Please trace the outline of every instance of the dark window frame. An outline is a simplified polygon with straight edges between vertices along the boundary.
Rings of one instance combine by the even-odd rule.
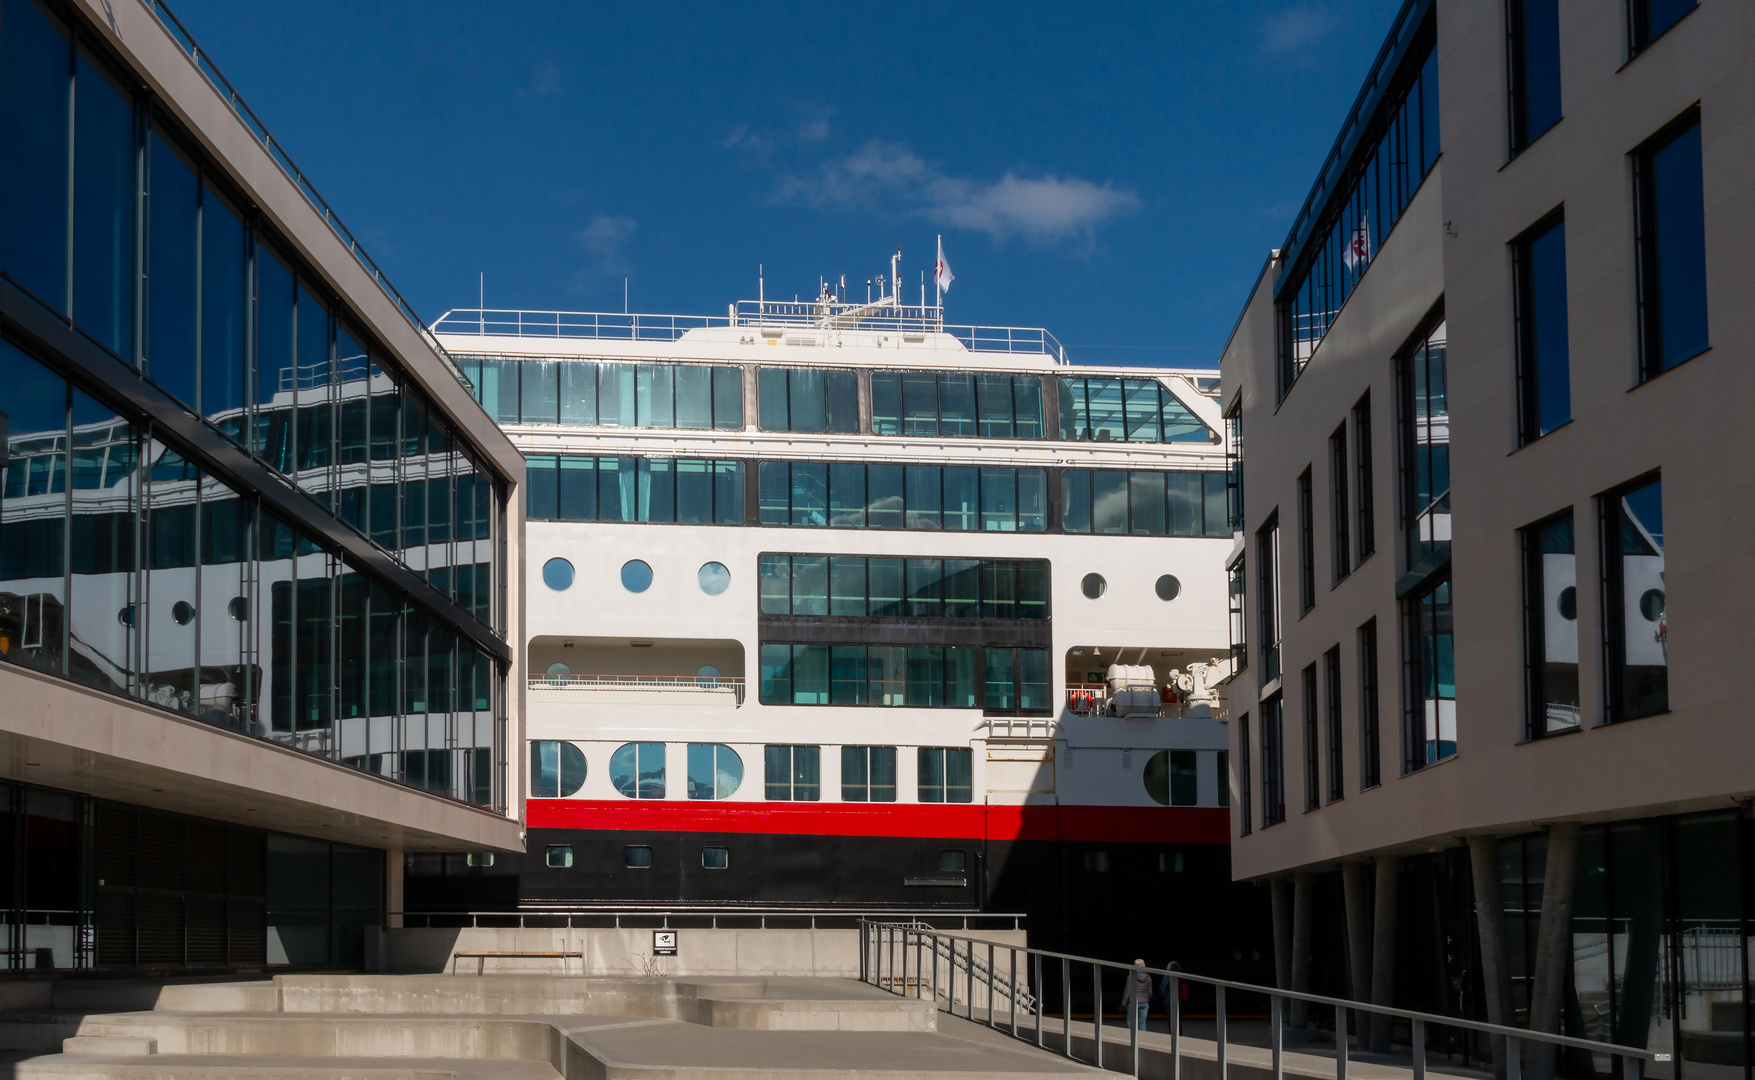
[[[1304,808],[1307,813],[1321,808],[1321,742],[1319,733],[1317,664],[1311,663],[1301,670],[1301,688],[1303,723],[1304,786],[1305,790]]]
[[[1549,732],[1547,721],[1548,692],[1546,669],[1546,579],[1539,539],[1544,530],[1564,521],[1572,525],[1574,532],[1574,558],[1577,550],[1575,514],[1569,507],[1518,530],[1522,558],[1523,650],[1525,685],[1525,740],[1533,740],[1564,732]]]
[[[1350,469],[1348,454],[1347,424],[1345,420],[1329,437],[1330,507],[1331,516],[1332,572],[1331,589],[1338,585],[1350,575],[1352,569],[1350,535],[1352,526],[1348,485]]]
[[[1280,692],[1276,692],[1263,702],[1261,714],[1261,777],[1262,825],[1263,829],[1285,822],[1284,757],[1284,697]]]
[[[1244,713],[1239,716],[1238,770],[1239,786],[1238,799],[1240,836],[1249,836],[1253,831],[1253,814],[1251,728],[1249,713]]]
[[[1341,800],[1345,797],[1343,740],[1342,729],[1343,706],[1341,680],[1341,646],[1337,644],[1326,651],[1323,658],[1324,700],[1328,792],[1327,801],[1331,803]]]
[[[1360,791],[1368,790],[1381,784],[1380,668],[1379,641],[1376,619],[1372,618],[1357,629],[1359,693],[1359,730],[1361,753],[1360,776]]]
[[[1634,186],[1635,250],[1637,333],[1639,350],[1636,383],[1643,384],[1711,350],[1709,310],[1707,314],[1707,343],[1695,352],[1670,362],[1662,353],[1662,297],[1657,264],[1662,237],[1657,228],[1653,159],[1690,130],[1701,127],[1701,103],[1696,102],[1649,137],[1630,153]]]
[[[1351,419],[1353,428],[1354,480],[1354,499],[1356,516],[1354,568],[1375,552],[1374,471],[1371,416],[1371,396],[1369,390],[1352,406]]]
[[[1316,591],[1314,500],[1312,467],[1307,466],[1297,479],[1298,526],[1299,546],[1299,589],[1300,617],[1314,608],[1316,601]]]
[[[1560,229],[1562,246],[1559,270],[1563,301],[1560,316],[1564,324],[1569,318],[1565,300],[1566,261],[1564,247],[1565,212],[1563,205],[1545,215],[1511,242],[1513,281],[1515,364],[1518,418],[1517,435],[1520,448],[1558,430],[1571,422],[1569,365],[1570,353],[1565,357],[1569,375],[1566,381],[1567,418],[1546,431],[1542,429],[1541,410],[1543,395],[1540,346],[1537,337],[1539,316],[1534,246]]]
[[[1277,510],[1270,514],[1266,523],[1257,531],[1255,544],[1257,557],[1256,590],[1257,649],[1262,661],[1260,676],[1261,685],[1265,686],[1280,677],[1280,638],[1282,611],[1279,594],[1280,589],[1279,528]]]
[[[1700,7],[1697,0],[1655,35],[1650,31],[1650,0],[1627,0],[1627,27],[1629,54],[1629,61],[1639,56]]]
[[[1507,76],[1510,155],[1513,159],[1555,126],[1564,116],[1563,103],[1553,118],[1539,130],[1531,130],[1529,82],[1530,41],[1528,37],[1528,14],[1531,3],[1557,4],[1558,0],[1506,0],[1505,11],[1507,46]],[[1556,82],[1561,78],[1561,58],[1556,40],[1554,60]]]
[[[1603,697],[1602,724],[1616,724],[1667,714],[1670,710],[1666,657],[1666,674],[1663,701],[1655,708],[1635,714],[1625,707],[1627,635],[1624,592],[1626,585],[1621,553],[1623,531],[1621,501],[1625,495],[1654,483],[1662,484],[1662,471],[1653,470],[1597,496],[1599,550]],[[1664,627],[1667,635],[1667,596]]]

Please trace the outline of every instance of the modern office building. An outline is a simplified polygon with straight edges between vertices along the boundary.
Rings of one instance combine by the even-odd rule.
[[[399,907],[405,851],[520,851],[520,695],[505,691],[518,666],[520,501],[523,460],[475,401],[470,386],[275,141],[161,4],[120,0],[0,0],[0,759],[0,875],[7,970],[171,972],[359,964],[365,928]]]
[[[1646,1072],[1657,1077],[1747,1077],[1754,747],[1736,628],[1755,602],[1748,541],[1752,496],[1749,252],[1755,231],[1755,22],[1738,0],[1408,0],[1301,212],[1255,285],[1222,360],[1223,401],[1242,444],[1240,538],[1230,558],[1246,661],[1230,685],[1234,867],[1239,880],[1274,881],[1282,976],[1294,985],[1668,1052]],[[1609,1072],[1607,1055],[1567,1052],[1556,1065],[1567,1075]],[[1459,1032],[1431,1030],[1432,1048],[1463,1049]],[[1535,1075],[1557,1066],[1531,1054]]]
[[[1223,561],[1230,547],[1222,425],[1211,372],[1073,367],[1046,331],[945,326],[942,306],[900,304],[893,264],[876,300],[747,301],[714,318],[501,311],[452,311],[434,329],[526,458],[529,854],[482,868],[415,860],[408,883],[410,904],[489,907],[680,905],[1027,912],[1032,939],[1131,958],[1139,948],[1188,961],[1266,963],[1265,890],[1230,886],[1225,803],[1227,615]]]

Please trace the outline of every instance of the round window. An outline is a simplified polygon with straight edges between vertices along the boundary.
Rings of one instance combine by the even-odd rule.
[[[249,602],[247,598],[242,596],[237,596],[230,600],[227,607],[228,614],[234,621],[243,622],[247,621],[249,616]]]
[[[547,682],[551,685],[563,685],[567,683],[570,669],[565,663],[555,663],[548,666],[546,670]]]
[[[1168,602],[1177,598],[1181,588],[1179,580],[1173,575],[1165,574],[1158,578],[1155,585],[1156,593],[1160,600]]]
[[[1149,758],[1144,767],[1142,777],[1145,789],[1150,798],[1159,805],[1170,805],[1170,795],[1168,751],[1158,751]]]
[[[1557,598],[1557,609],[1562,618],[1569,621],[1577,620],[1576,599],[1576,590],[1574,586],[1567,586],[1561,590]]]
[[[1644,618],[1651,622],[1655,623],[1661,620],[1665,613],[1665,594],[1662,590],[1654,589],[1648,589],[1639,598],[1639,609]]]
[[[698,572],[698,581],[702,591],[709,595],[719,595],[726,591],[730,582],[729,569],[719,562],[709,562],[702,565]]]
[[[649,588],[653,580],[653,570],[645,561],[635,559],[625,563],[621,569],[621,582],[628,591],[641,594]]]
[[[713,665],[704,665],[697,672],[697,685],[702,688],[713,688],[717,685],[722,673]]]
[[[120,609],[117,615],[118,623],[125,627],[132,628],[136,625],[138,605],[130,604]]]
[[[1081,583],[1081,589],[1084,596],[1093,600],[1102,597],[1106,591],[1106,580],[1101,574],[1091,573],[1084,576]]]
[[[565,591],[573,584],[575,573],[573,565],[565,558],[550,558],[543,566],[542,574],[545,585],[555,591]]]
[[[188,601],[178,601],[173,605],[171,613],[175,622],[180,625],[188,625],[194,620],[196,612],[194,607]]]
[[[576,794],[584,784],[587,773],[587,763],[583,753],[574,743],[562,741],[535,741],[531,743],[531,795],[540,798],[565,798]]]

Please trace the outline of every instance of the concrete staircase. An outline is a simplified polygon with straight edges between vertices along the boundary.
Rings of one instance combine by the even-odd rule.
[[[783,1073],[791,1080],[856,1077],[889,1080],[940,1074],[978,1080],[1096,1072],[960,1023],[956,1034],[941,1031],[933,1004],[894,996],[852,980],[824,978],[723,978],[388,975],[288,975],[270,981],[175,984],[81,981],[39,984],[38,1001],[0,1012],[0,1050],[15,1051],[12,1077],[62,1080],[117,1078],[319,1077],[325,1080],[466,1080],[490,1076],[524,1080],[633,1080],[747,1080]]]

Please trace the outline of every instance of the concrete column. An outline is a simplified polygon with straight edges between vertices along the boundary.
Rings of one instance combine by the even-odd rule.
[[[404,877],[404,854],[402,850],[392,848],[385,851],[385,874],[386,890],[385,894],[386,912],[390,913],[387,918],[387,926],[400,929],[403,925],[402,912],[405,906]]]
[[[1395,855],[1381,855],[1376,858],[1376,870],[1370,1001],[1375,1005],[1393,1006],[1393,997],[1396,951],[1398,859]],[[1375,1053],[1387,1053],[1390,1048],[1393,1027],[1391,1017],[1374,1013],[1370,1025],[1369,1049]]]
[[[1353,861],[1342,865],[1342,879],[1346,912],[1350,986],[1346,996],[1355,1000],[1369,1000],[1372,920],[1369,868],[1365,862]],[[1354,1014],[1354,1030],[1363,1039],[1365,1035],[1365,1014]]]
[[[1292,880],[1284,876],[1271,879],[1271,908],[1275,969],[1275,987],[1288,990],[1291,985],[1292,957]]]
[[[1498,858],[1498,839],[1491,835],[1477,835],[1469,838],[1475,909],[1482,959],[1482,976],[1488,1022],[1508,1026],[1513,1024],[1510,981],[1505,948],[1504,910]],[[1506,1044],[1504,1038],[1495,1036],[1491,1040],[1495,1077],[1501,1080],[1507,1075]]]
[[[1312,923],[1312,910],[1314,902],[1314,878],[1307,871],[1295,874],[1293,885],[1290,981],[1290,990],[1309,993]],[[1301,1001],[1291,1001],[1289,1025],[1295,1029],[1303,1029],[1307,1024],[1308,1005]]]
[[[1541,912],[1530,1001],[1530,1030],[1558,1034],[1567,964],[1572,960],[1572,917],[1580,825],[1575,822],[1562,822],[1549,827]],[[1524,1055],[1527,1080],[1553,1080],[1557,1048],[1550,1044],[1527,1044]]]

